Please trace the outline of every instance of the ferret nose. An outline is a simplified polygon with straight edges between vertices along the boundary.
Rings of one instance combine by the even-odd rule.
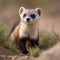
[[[25,19],[28,21],[31,19],[29,18]]]

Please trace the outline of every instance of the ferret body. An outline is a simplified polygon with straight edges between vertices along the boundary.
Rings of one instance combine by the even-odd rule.
[[[13,28],[12,31],[11,31],[10,36],[12,40],[13,40],[18,43],[17,43],[21,51],[22,51],[23,54],[25,54],[28,53],[28,50],[27,50],[28,47],[31,46],[31,47],[34,47],[36,45],[38,46],[38,41],[39,41],[39,29],[38,29],[38,21],[41,15],[41,9],[40,8],[36,8],[36,9],[26,9],[27,8],[22,7],[19,9],[19,15],[21,19],[21,21],[19,21],[19,23],[16,22],[16,24],[15,23]],[[16,25],[16,26],[15,26]]]

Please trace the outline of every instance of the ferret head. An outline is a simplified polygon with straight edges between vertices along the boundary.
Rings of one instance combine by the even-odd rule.
[[[20,7],[19,11],[19,15],[21,19],[21,21],[23,21],[25,23],[30,24],[35,22],[40,18],[41,14],[41,8],[31,9],[27,9],[23,7]]]

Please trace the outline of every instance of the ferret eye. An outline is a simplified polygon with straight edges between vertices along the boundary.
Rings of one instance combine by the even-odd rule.
[[[23,17],[26,17],[26,14],[24,14]]]
[[[30,16],[32,19],[36,18],[35,14],[31,14]]]

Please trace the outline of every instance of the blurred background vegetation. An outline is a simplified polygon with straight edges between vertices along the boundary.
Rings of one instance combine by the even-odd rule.
[[[53,30],[57,33],[59,34],[60,32],[60,0],[0,0],[0,24],[4,24],[2,25],[7,26],[5,27],[7,32],[9,32],[9,31],[11,27],[14,22],[15,21],[20,19],[18,12],[19,8],[22,6],[26,7],[27,8],[32,8],[41,7],[43,11],[42,13],[42,17],[40,19],[40,27],[39,25],[40,31],[46,31],[51,32]],[[9,27],[8,28],[8,26],[9,26]]]

